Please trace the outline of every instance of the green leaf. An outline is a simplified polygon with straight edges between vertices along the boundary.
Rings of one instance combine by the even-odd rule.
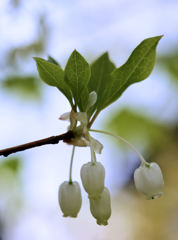
[[[159,36],[155,37],[146,39],[139,44],[132,53],[131,55],[125,64],[115,70],[111,73],[111,83],[108,87],[107,90],[108,94],[101,108],[102,109],[106,107],[118,99],[125,90],[128,87],[132,84],[143,80],[149,76],[153,69],[155,63],[156,51],[156,47],[158,43],[162,36]]]
[[[72,97],[71,92],[69,87],[64,80],[64,72],[60,66],[49,62],[48,61],[41,58],[34,57],[36,58],[33,59],[35,59],[40,77],[43,81],[49,85],[57,87],[67,98],[71,104],[72,106]]]
[[[83,57],[82,57],[75,49],[69,58],[65,70],[65,80],[71,88],[72,92],[75,102],[76,105],[78,105],[80,110],[83,111],[85,110],[87,103],[89,94],[88,93],[87,87],[89,79],[90,79],[90,67],[89,65]]]
[[[110,84],[110,74],[115,68],[115,66],[110,60],[107,52],[106,52],[97,59],[91,66],[91,77],[88,86],[89,92],[94,91],[97,93],[97,99],[96,103],[92,109],[92,113],[96,108],[100,108],[103,104],[104,101],[107,94],[107,89]]]
[[[61,66],[60,65],[58,62],[58,60],[57,62],[54,58],[49,55],[48,58],[48,62]]]
[[[89,95],[88,88],[87,87],[83,87],[80,98],[78,104],[80,111],[82,112],[86,111],[86,108],[88,103]]]

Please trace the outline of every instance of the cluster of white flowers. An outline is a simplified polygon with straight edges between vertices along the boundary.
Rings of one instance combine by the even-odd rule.
[[[105,170],[103,166],[100,162],[91,162],[84,164],[81,169],[81,178],[83,186],[85,190],[88,194],[88,196],[90,203],[90,209],[92,214],[94,218],[96,218],[98,224],[101,225],[107,225],[108,223],[107,221],[111,215],[111,203],[109,190],[104,186],[105,176]]]
[[[105,179],[105,170],[103,166],[100,162],[92,161],[83,165],[81,169],[81,178],[83,186],[85,190],[88,194],[90,205],[90,209],[93,216],[97,221],[98,225],[107,225],[108,223],[107,221],[111,215],[111,203],[109,190],[105,187],[104,183]],[[69,182],[65,181],[60,185],[59,192],[59,203],[64,217],[70,216],[71,217],[76,217],[81,207],[81,201],[82,203],[80,185],[76,182],[70,181]]]
[[[81,169],[81,178],[83,186],[85,190],[88,194],[90,205],[90,209],[91,213],[96,220],[99,225],[107,225],[108,223],[107,221],[111,215],[111,203],[109,190],[104,186],[105,174],[105,170],[102,164],[98,162],[90,162],[83,165]],[[59,190],[59,195],[58,197],[60,206],[64,217],[70,216],[71,217],[76,217],[81,207],[82,198],[81,197],[81,192],[79,184],[75,181],[70,182],[65,181],[60,185]]]
[[[75,125],[76,127],[76,121],[80,122],[79,130],[82,129],[82,133],[80,137],[73,139],[67,143],[77,146],[89,146],[91,150],[91,161],[83,165],[81,169],[81,178],[82,184],[85,190],[88,194],[89,201],[90,205],[90,209],[91,213],[96,220],[99,225],[108,225],[108,220],[111,215],[111,203],[109,190],[105,186],[105,170],[102,164],[96,161],[96,153],[102,153],[103,145],[97,140],[90,136],[88,132],[87,125],[88,124],[87,113],[85,112],[76,113],[72,111],[73,112],[63,114],[60,118],[60,120],[70,120],[70,124],[69,129],[72,130]],[[79,184],[75,181],[74,183],[70,177],[69,182],[65,181],[60,185],[58,197],[60,206],[64,216],[76,217],[81,207],[81,203],[82,201],[81,196],[81,192]],[[87,108],[89,108],[95,104],[97,98],[95,92],[91,92],[90,95]]]
[[[81,168],[81,178],[82,184],[85,190],[88,194],[89,201],[90,205],[90,209],[91,213],[96,220],[98,225],[107,225],[109,219],[111,215],[111,200],[109,190],[105,186],[105,170],[102,164],[96,160],[96,153],[102,153],[103,145],[97,140],[90,136],[89,131],[93,131],[110,135],[118,139],[123,141],[129,145],[138,155],[140,157],[141,163],[140,167],[135,170],[134,177],[135,185],[137,190],[145,195],[148,199],[152,199],[157,198],[161,196],[164,183],[162,173],[160,167],[155,163],[150,163],[146,162],[142,156],[134,147],[134,146],[121,137],[105,132],[106,131],[92,130],[87,128],[88,121],[86,112],[82,112],[76,113],[74,111],[70,111],[72,112],[63,114],[60,118],[62,120],[70,120],[70,124],[69,129],[72,130],[77,126],[77,121],[80,122],[80,126],[77,128],[80,133],[79,137],[77,137],[71,140],[68,143],[73,145],[73,151],[71,160],[70,173],[69,181],[65,181],[60,185],[58,194],[59,204],[62,211],[64,217],[76,217],[81,207],[82,200],[80,187],[78,182],[72,180],[71,176],[73,157],[75,146],[89,146],[91,150],[91,162],[84,164]],[[88,106],[89,109],[96,101],[96,93],[92,92],[90,95]]]

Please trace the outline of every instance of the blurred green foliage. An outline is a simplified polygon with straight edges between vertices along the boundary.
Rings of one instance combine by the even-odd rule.
[[[11,93],[15,94],[19,97],[21,97],[24,99],[40,99],[42,92],[42,88],[41,83],[38,78],[34,76],[30,76],[26,75],[27,76],[11,76],[4,79],[1,83],[2,88],[9,91]]]
[[[16,66],[18,62],[17,60],[21,60],[26,59],[26,61],[29,57],[29,55],[31,60],[31,54],[41,54],[45,51],[47,44],[48,36],[49,34],[48,27],[45,21],[45,15],[43,15],[39,17],[39,21],[37,24],[37,30],[36,39],[35,39],[31,42],[28,44],[22,44],[21,46],[15,47],[11,49],[7,52],[7,65],[8,63],[9,67]]]
[[[178,49],[176,48],[175,47],[174,51],[164,56],[160,56],[158,59],[158,63],[162,69],[162,70],[167,72],[172,80],[174,80],[175,83],[178,84]]]
[[[143,144],[144,147],[146,147],[146,151],[153,152],[154,150],[157,151],[159,150],[171,141],[172,137],[172,129],[168,126],[149,116],[143,113],[129,109],[124,109],[112,115],[112,117],[107,121],[106,126],[113,132],[131,141],[131,142],[135,142],[139,144]],[[120,146],[124,146],[126,145],[122,145]]]
[[[20,184],[19,179],[20,181],[19,175],[21,168],[21,159],[18,157],[9,157],[8,159],[4,158],[4,159],[0,161],[0,202],[4,199],[3,201],[5,201],[4,203],[6,206],[6,202],[5,199],[9,197],[10,196],[12,197],[14,193],[15,190],[16,192],[16,188],[19,192],[20,188]],[[1,212],[1,207],[0,210]]]
[[[38,20],[37,25],[37,33],[35,39],[28,44],[23,44],[19,46],[8,49],[3,59],[3,62],[0,63],[2,71],[1,72],[3,77],[1,78],[0,85],[2,89],[7,91],[15,96],[19,97],[23,100],[40,100],[42,96],[42,85],[38,78],[34,74],[24,73],[24,66],[30,64],[31,66],[33,62],[32,60],[32,56],[41,54],[45,52],[46,47],[49,34],[48,27],[45,20],[45,15],[41,15]],[[14,1],[14,4],[19,3],[18,1]]]
[[[7,169],[15,174],[17,174],[19,171],[21,167],[21,161],[19,157],[10,157],[8,158],[7,158],[3,161],[0,162],[0,173],[3,169]]]

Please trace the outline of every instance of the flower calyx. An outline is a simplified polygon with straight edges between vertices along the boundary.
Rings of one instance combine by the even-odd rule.
[[[88,106],[87,104],[86,112],[76,112],[73,110],[70,111],[72,112],[67,112],[63,114],[58,118],[61,120],[66,120],[70,121],[70,126],[69,124],[68,130],[71,130],[74,134],[74,138],[72,138],[69,140],[65,140],[63,141],[71,145],[83,147],[89,146],[94,152],[101,154],[103,147],[103,146],[99,141],[94,138],[90,136],[88,126],[88,116],[87,111],[95,104],[97,99],[97,95],[94,91],[89,94]],[[79,126],[78,124],[79,122]]]

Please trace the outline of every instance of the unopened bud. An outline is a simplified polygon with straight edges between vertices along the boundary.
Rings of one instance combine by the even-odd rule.
[[[77,215],[81,207],[82,200],[81,196],[81,192],[79,184],[76,181],[71,183],[70,183],[66,181],[60,185],[58,195],[59,204],[62,211],[64,217],[77,217]]]
[[[81,178],[83,186],[85,190],[89,195],[89,199],[90,198],[96,199],[99,198],[104,189],[105,171],[105,170],[102,164],[98,162],[89,162],[85,164],[84,164],[81,169]]]
[[[95,200],[94,199],[90,199],[90,209],[91,213],[96,220],[97,220],[97,224],[102,225],[107,225],[108,223],[108,219],[110,218],[111,214],[111,203],[109,190],[105,187],[103,192],[102,193],[100,198]]]
[[[96,103],[97,99],[97,93],[95,91],[91,91],[93,92],[90,92],[88,102],[87,109],[88,109],[94,105]]]
[[[70,112],[67,112],[63,114],[58,118],[61,120],[70,120]]]

